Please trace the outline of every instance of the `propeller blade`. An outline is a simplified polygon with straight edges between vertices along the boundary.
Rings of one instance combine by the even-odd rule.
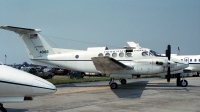
[[[170,67],[168,67],[167,76],[167,81],[169,84],[171,75],[170,72]]]
[[[168,64],[167,77],[167,81],[169,84],[171,76],[170,69],[170,65],[171,51],[171,45],[168,45],[167,48],[166,53],[166,57],[168,57]]]
[[[171,45],[168,45],[167,51],[167,55],[169,61],[171,57]]]

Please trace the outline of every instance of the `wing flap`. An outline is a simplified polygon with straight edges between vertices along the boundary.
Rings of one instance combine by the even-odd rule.
[[[93,57],[92,60],[97,70],[102,72],[105,73],[107,71],[111,71],[109,72],[113,71],[124,70],[129,70],[134,68],[129,66],[128,66],[112,58],[108,57]]]

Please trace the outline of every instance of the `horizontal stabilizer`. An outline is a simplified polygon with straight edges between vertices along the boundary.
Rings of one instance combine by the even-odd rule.
[[[17,33],[21,34],[33,32],[41,32],[41,30],[40,29],[36,29],[24,28],[19,27],[7,26],[0,26],[1,29],[3,29],[16,32]]]

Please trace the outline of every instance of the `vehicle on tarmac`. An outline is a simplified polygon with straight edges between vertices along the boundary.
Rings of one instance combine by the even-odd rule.
[[[20,69],[26,72],[30,73],[34,75],[37,75],[38,74],[36,68],[34,67],[23,67]]]
[[[52,79],[54,75],[54,73],[50,71],[43,71],[43,69],[42,68],[28,67],[23,67],[20,69],[24,71],[32,74],[43,78]]]
[[[47,72],[43,71],[37,71],[37,76],[44,78],[51,79],[54,77],[54,73],[53,72],[45,71]]]
[[[85,76],[90,76],[88,77],[93,76],[98,76],[99,77],[106,76],[106,74],[99,73],[97,72],[98,73],[93,73],[85,72]]]
[[[47,67],[42,70],[45,72],[50,72],[55,73],[56,68],[52,67]]]
[[[54,71],[55,75],[67,75],[69,71],[70,73],[70,70],[60,68],[56,68],[55,73]]]

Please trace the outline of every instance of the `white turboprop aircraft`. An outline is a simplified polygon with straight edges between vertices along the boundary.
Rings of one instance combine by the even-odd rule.
[[[168,49],[166,51],[167,57],[157,57],[157,53],[151,50],[147,49],[136,49],[133,47],[128,47],[124,49],[114,49],[110,50],[106,47],[96,47],[88,48],[87,51],[81,50],[62,49],[56,48],[52,48],[44,39],[40,34],[41,30],[37,29],[24,28],[9,26],[0,26],[1,29],[9,30],[18,33],[24,44],[29,57],[32,62],[39,65],[43,65],[59,67],[86,72],[93,73],[97,72],[106,74],[111,77],[110,85],[111,89],[115,89],[119,86],[114,82],[114,78],[121,78],[120,81],[122,84],[126,84],[126,78],[132,78],[133,75],[137,75],[152,74],[166,72],[168,73],[168,76],[170,76],[170,71],[174,71],[181,70],[188,67],[188,63],[183,63],[185,62],[172,58],[170,61],[171,49],[170,45],[168,45]],[[181,86],[187,86],[187,81],[183,79],[181,82]],[[154,55],[151,56],[147,55],[150,53]],[[170,78],[168,78],[167,81],[170,82]]]
[[[17,102],[21,102],[25,100],[32,100],[32,97],[37,96],[49,94],[56,92],[57,90],[55,86],[49,82],[39,77],[35,76],[31,74],[14,68],[4,65],[0,63],[0,103],[0,111],[6,112],[6,110],[3,106],[3,103]]]
[[[174,58],[178,59],[185,62],[189,64],[189,66],[185,68],[184,69],[183,71],[185,73],[193,73],[197,76],[199,76],[200,68],[200,55],[179,55],[179,53],[177,54],[171,54],[171,57]],[[128,42],[130,48],[131,47],[142,48],[138,43],[130,42]],[[179,74],[182,73],[182,71],[173,71],[175,72],[171,72],[171,73],[173,76],[174,77],[178,77],[176,76],[181,77],[177,75],[181,75]],[[165,75],[168,73],[160,73],[160,75]],[[160,54],[163,56],[165,56],[165,54]],[[180,52],[180,50],[178,47],[178,51]],[[151,55],[151,54],[152,53],[148,54]],[[147,47],[146,49],[148,49]]]

